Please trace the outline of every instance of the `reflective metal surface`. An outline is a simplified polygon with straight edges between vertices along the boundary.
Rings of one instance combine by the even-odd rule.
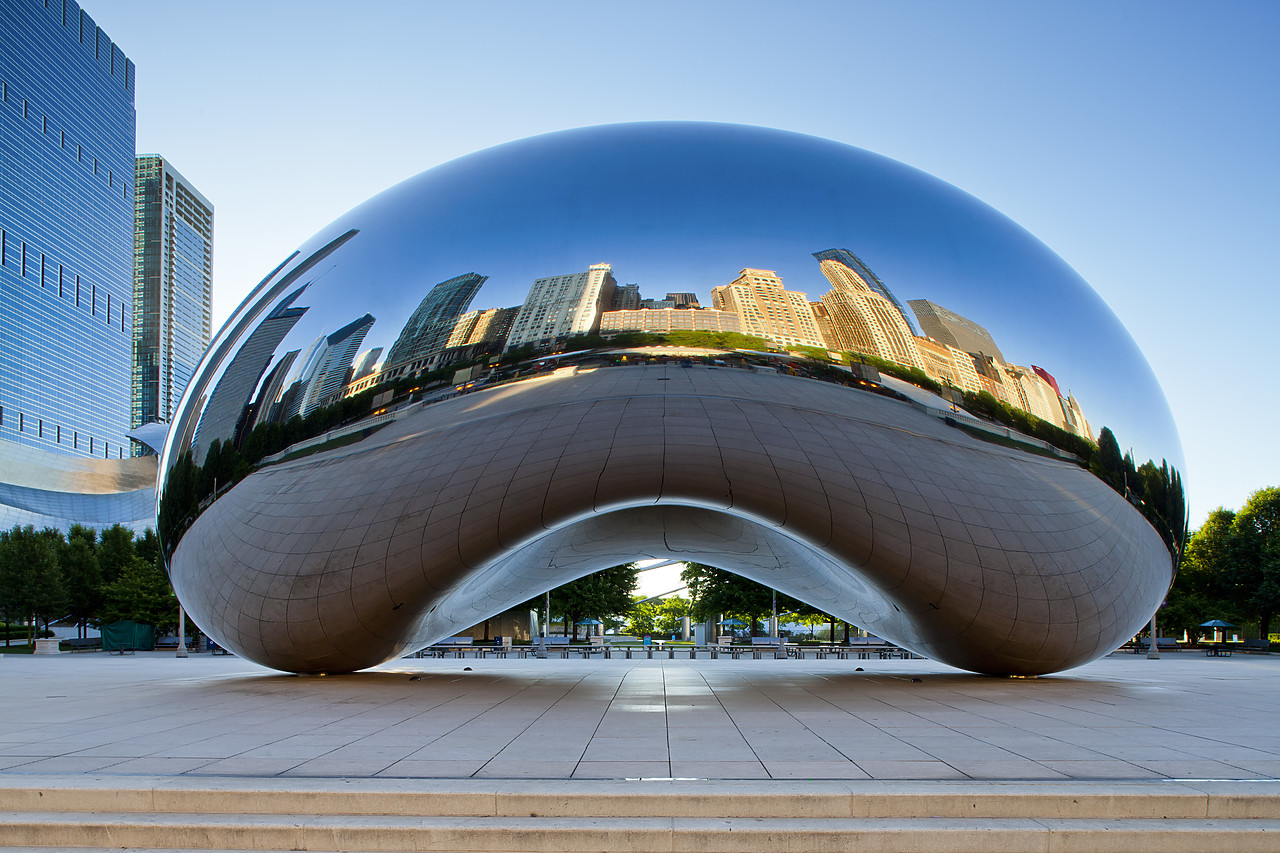
[[[1071,667],[1105,653],[1141,627],[1165,595],[1184,519],[1178,438],[1162,394],[1130,336],[1092,290],[1053,253],[997,212],[943,182],[877,155],[825,140],[759,128],[686,122],[594,127],[521,140],[453,161],[400,184],[343,216],[273,270],[219,332],[181,403],[162,460],[159,525],[176,591],[198,624],[221,643],[260,663],[292,671],[344,671],[373,665],[477,623],[544,590],[617,563],[648,556],[692,559],[744,574],[922,653],[975,671],[1031,674]],[[583,338],[603,328],[738,329],[751,337]],[[708,310],[667,308],[693,295]]]

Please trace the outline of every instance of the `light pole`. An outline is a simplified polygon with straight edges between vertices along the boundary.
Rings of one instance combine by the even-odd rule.
[[[188,654],[185,642],[185,613],[182,605],[179,601],[178,609],[179,623],[179,640],[176,653],[176,658],[187,658]]]
[[[1149,648],[1146,657],[1149,659],[1159,659],[1159,655],[1157,634],[1157,614],[1153,613],[1150,625],[1151,637]]]

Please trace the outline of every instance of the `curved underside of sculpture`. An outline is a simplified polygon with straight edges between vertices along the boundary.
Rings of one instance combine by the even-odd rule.
[[[1041,674],[1076,666],[1111,651],[1149,619],[1172,579],[1169,551],[1147,520],[1107,485],[1076,464],[978,440],[910,402],[822,382],[749,370],[677,365],[572,368],[409,410],[358,443],[264,466],[218,497],[193,523],[170,558],[176,592],[209,634],[248,659],[289,672],[339,672],[369,667],[445,637],[560,584],[627,560],[668,557],[710,564],[749,577],[931,658],[984,673]]]

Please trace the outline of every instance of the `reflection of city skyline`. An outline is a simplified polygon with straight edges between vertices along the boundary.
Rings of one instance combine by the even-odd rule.
[[[645,298],[638,283],[619,284],[609,263],[597,263],[579,271],[535,278],[520,306],[469,309],[489,276],[476,272],[461,273],[431,286],[389,343],[360,352],[375,320],[368,313],[332,331],[313,330],[311,344],[273,354],[308,308],[290,308],[301,289],[284,300],[241,349],[215,389],[193,439],[203,454],[214,437],[239,443],[260,423],[284,423],[384,383],[420,376],[526,347],[550,349],[577,335],[615,335],[627,332],[735,332],[762,338],[787,350],[810,348],[877,359],[918,372],[939,385],[972,394],[985,394],[1071,433],[1096,440],[1078,401],[1043,366],[1009,363],[991,334],[978,322],[922,297],[903,301],[852,250],[836,248],[811,253],[830,289],[814,302],[802,291],[788,290],[776,271],[745,266],[729,283],[711,287],[711,307],[703,308],[695,291],[668,292],[663,299]]]

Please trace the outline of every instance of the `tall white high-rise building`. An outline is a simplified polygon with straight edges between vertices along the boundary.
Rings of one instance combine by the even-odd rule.
[[[538,279],[533,283],[514,323],[507,341],[507,350],[527,345],[548,347],[573,335],[598,333],[602,312],[611,308],[616,284],[609,263],[591,265],[586,271]]]
[[[134,311],[131,423],[133,427],[156,421],[169,423],[185,388],[211,339],[213,205],[163,157],[152,153],[135,158],[133,307]]]

